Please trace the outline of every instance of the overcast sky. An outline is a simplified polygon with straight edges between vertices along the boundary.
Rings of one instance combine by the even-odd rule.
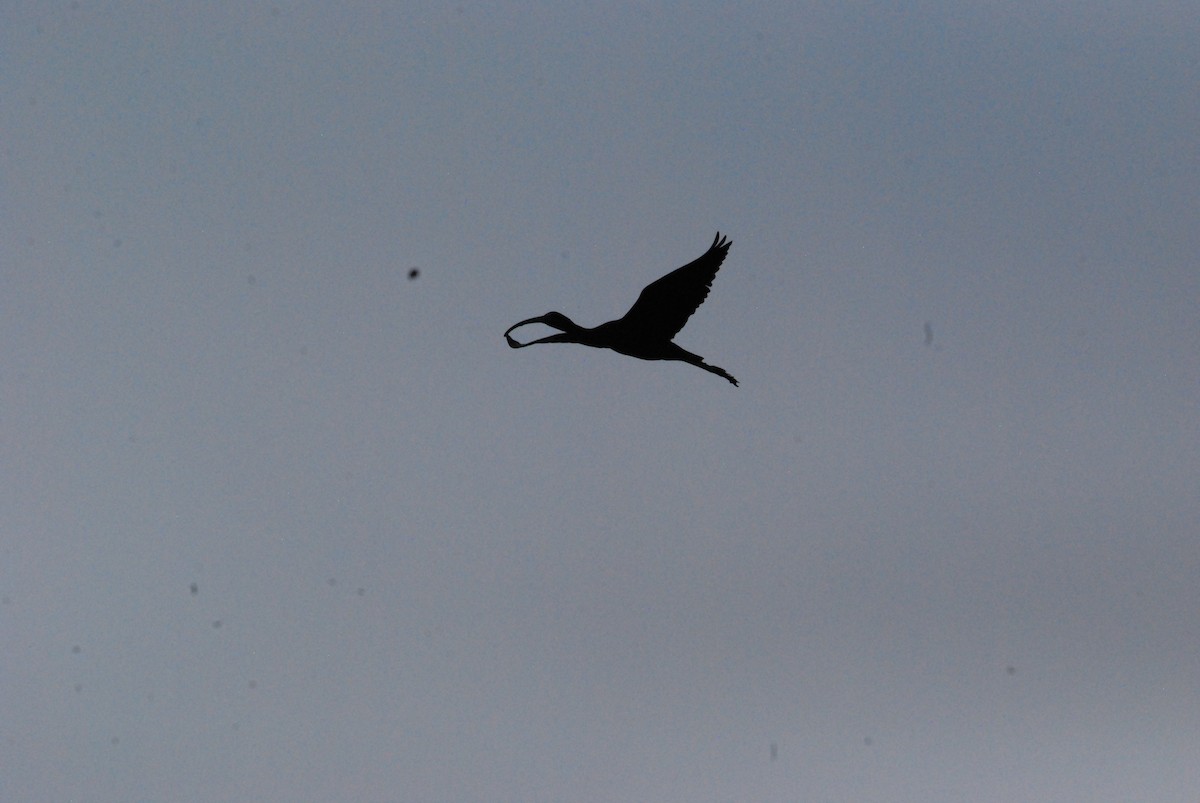
[[[1195,801],[1200,794],[1200,23],[1194,2],[826,3],[156,4],[6,2],[0,35],[0,799],[29,801],[402,800],[433,801]],[[709,297],[676,340],[740,379],[740,388],[684,363],[651,363],[579,346],[505,347],[507,326],[553,308],[588,326],[621,316],[644,285],[703,253],[718,230],[734,242]]]

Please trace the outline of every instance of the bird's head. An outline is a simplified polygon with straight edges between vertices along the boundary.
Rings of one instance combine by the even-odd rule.
[[[561,312],[551,311],[544,315],[524,320],[510,327],[504,335],[511,348],[519,348],[537,343],[562,342],[571,342],[570,336],[582,329]],[[522,344],[514,340],[509,334],[514,330],[523,326],[538,323],[560,330],[563,334],[550,336]]]
[[[556,311],[551,311],[535,320],[564,332],[569,332],[580,328],[565,315]]]

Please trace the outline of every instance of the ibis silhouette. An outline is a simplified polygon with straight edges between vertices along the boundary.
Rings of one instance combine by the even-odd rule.
[[[516,323],[505,332],[504,337],[511,348],[520,348],[540,343],[574,343],[600,348],[608,348],[622,354],[645,360],[675,360],[688,363],[720,376],[737,386],[737,380],[721,368],[704,362],[703,358],[680,347],[672,340],[707,297],[715,277],[732,243],[718,232],[707,253],[646,286],[634,304],[622,318],[590,328],[580,326],[561,313],[554,311]],[[526,343],[518,343],[509,334],[515,329],[536,322],[559,330],[561,334],[555,334]]]

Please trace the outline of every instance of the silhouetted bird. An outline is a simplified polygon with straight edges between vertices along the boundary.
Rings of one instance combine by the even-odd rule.
[[[706,297],[732,242],[718,234],[704,255],[648,285],[631,308],[622,318],[591,328],[580,327],[561,313],[552,311],[542,316],[525,320],[509,328],[504,335],[510,347],[519,348],[538,343],[574,343],[615,350],[619,353],[647,360],[677,360],[686,362],[723,377],[737,387],[737,380],[721,368],[705,363],[701,357],[685,350],[671,341]],[[522,345],[509,336],[514,329],[533,323],[541,323],[559,330],[561,334],[551,335]]]

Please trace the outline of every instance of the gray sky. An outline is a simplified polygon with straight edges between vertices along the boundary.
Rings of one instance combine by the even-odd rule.
[[[1194,801],[1200,793],[1200,265],[1200,17],[1189,3],[817,4],[258,4],[8,3],[0,14],[0,658],[0,799],[33,801],[324,800],[535,801]],[[677,340],[739,378],[741,389],[683,363],[650,363],[573,345],[509,351],[500,334],[512,323],[556,308],[588,326],[622,315],[646,283],[701,254],[719,229],[734,241],[710,296]]]

